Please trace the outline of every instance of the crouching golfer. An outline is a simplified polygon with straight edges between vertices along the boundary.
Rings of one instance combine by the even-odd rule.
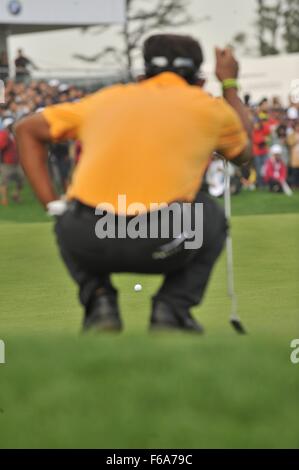
[[[111,273],[122,272],[164,274],[164,283],[153,300],[151,319],[151,329],[178,329],[200,333],[204,330],[190,314],[190,309],[202,301],[213,267],[222,250],[226,235],[226,222],[222,209],[199,190],[211,153],[216,150],[239,166],[251,158],[248,135],[251,131],[246,109],[238,98],[237,89],[238,64],[229,50],[217,50],[217,76],[223,87],[224,99],[215,99],[202,90],[199,74],[203,59],[201,46],[190,37],[171,35],[157,35],[149,38],[144,44],[145,77],[136,84],[110,86],[76,103],[51,106],[39,114],[23,120],[16,128],[19,149],[24,169],[41,203],[52,210],[57,198],[49,177],[47,167],[47,143],[72,139],[81,140],[83,150],[82,156],[67,194],[67,210],[57,218],[56,233],[62,257],[71,275],[79,286],[80,300],[85,310],[84,330],[121,330],[122,324],[117,302],[117,293],[110,281]],[[166,217],[170,230],[164,230]],[[173,202],[177,210],[168,210]],[[153,220],[159,224],[158,232]]]

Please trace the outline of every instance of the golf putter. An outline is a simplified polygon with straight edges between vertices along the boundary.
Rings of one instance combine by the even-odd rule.
[[[237,333],[244,335],[247,333],[238,315],[238,311],[237,298],[235,293],[234,280],[233,257],[233,246],[231,233],[229,228],[226,240],[227,271],[227,282],[228,294],[231,300],[231,310],[230,323]],[[230,226],[231,217],[232,213],[231,206],[230,176],[229,166],[228,162],[224,160],[225,189],[225,212],[226,218]]]

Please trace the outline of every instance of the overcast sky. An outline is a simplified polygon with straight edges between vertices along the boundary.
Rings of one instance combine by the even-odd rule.
[[[91,32],[83,34],[77,30],[70,30],[48,33],[17,36],[10,39],[10,52],[13,57],[17,48],[22,47],[25,51],[40,67],[51,68],[62,68],[85,67],[85,64],[71,57],[75,52],[92,56],[107,45],[115,44],[114,36],[106,32],[101,35],[95,35]],[[200,18],[209,15],[211,20],[198,25],[186,26],[182,31],[193,35],[201,41],[204,48],[207,62],[211,62],[213,48],[216,44],[224,47],[237,32],[253,32],[254,13],[256,0],[190,0],[190,11],[194,17]],[[99,67],[97,64],[92,67]]]

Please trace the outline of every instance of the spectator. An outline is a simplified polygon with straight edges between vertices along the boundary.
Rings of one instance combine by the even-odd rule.
[[[58,185],[61,187],[63,192],[66,192],[69,182],[70,175],[71,171],[70,146],[69,142],[62,142],[51,145],[50,152],[50,159],[52,166],[52,172],[54,177],[57,181]]]
[[[296,103],[290,98],[289,102],[289,106],[287,110],[287,118],[291,121],[295,121],[299,119],[299,110],[298,103]]]
[[[27,82],[29,78],[30,80],[31,75],[30,68],[31,67],[36,70],[38,69],[31,59],[27,58],[24,54],[22,50],[23,49],[19,49],[15,61],[15,70],[16,80],[18,83],[21,82]]]
[[[280,98],[276,96],[274,96],[272,100],[272,108],[275,110],[281,110],[282,108],[282,104]]]
[[[215,155],[210,163],[205,177],[205,181],[208,187],[208,191],[210,195],[214,197],[219,198],[224,196],[225,188],[225,181],[224,164],[223,160],[216,156]],[[241,176],[238,170],[234,166],[229,163],[230,184],[231,194],[234,195],[238,194],[242,190]]]
[[[4,129],[3,128],[3,121],[5,118],[5,107],[0,107],[0,130]]]
[[[268,120],[269,105],[269,101],[268,98],[263,98],[259,104],[258,115],[261,120]]]
[[[291,168],[292,176],[291,174],[292,186],[294,188],[299,188],[299,120],[295,125],[294,129],[289,135],[287,139],[287,141],[291,151]]]
[[[280,124],[280,118],[281,110],[277,108],[272,108],[274,109],[271,109],[268,116],[268,120],[266,122],[270,129],[270,131],[273,135],[275,133]]]
[[[19,203],[21,199],[20,197],[23,186],[23,174],[20,166],[15,139],[11,129],[15,121],[11,118],[6,118],[3,122],[4,129],[0,130],[0,147],[1,157],[0,174],[1,178],[0,187],[0,204],[6,206],[9,202],[9,182],[15,182],[15,190],[13,193],[12,197],[15,202]]]
[[[7,53],[4,51],[2,51],[0,55],[0,80],[5,81],[7,78],[9,74],[9,65]]]
[[[256,172],[252,165],[246,165],[241,168],[241,182],[243,189],[251,191],[255,191],[256,187]]]
[[[245,94],[244,97],[244,103],[246,107],[250,109],[251,107],[251,95],[249,94]]]
[[[265,177],[264,175],[265,182],[269,187],[270,191],[275,193],[279,193],[283,192],[283,188],[286,184],[287,172],[287,168],[282,159],[282,148],[278,145],[274,145],[271,149],[271,154],[265,165]]]
[[[275,131],[275,132],[272,139],[272,144],[275,145],[280,145],[282,150],[282,157],[284,164],[288,167],[290,166],[289,149],[287,142],[287,129],[286,125],[282,124],[280,124]]]
[[[270,135],[270,129],[268,125],[259,118],[257,118],[254,128],[253,135],[253,143],[254,163],[256,171],[257,177],[257,186],[262,188],[263,184],[263,168],[266,162],[269,155],[269,142],[268,142]]]
[[[211,196],[218,198],[224,195],[225,186],[224,165],[223,161],[217,157],[213,157],[206,174],[206,182],[208,186],[208,191]]]

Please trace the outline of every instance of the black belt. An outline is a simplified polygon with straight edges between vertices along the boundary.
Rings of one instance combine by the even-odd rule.
[[[86,213],[86,214],[95,216],[96,208],[84,204],[80,201],[78,200],[70,200],[68,204],[68,210],[73,213]]]
[[[96,208],[83,204],[81,201],[77,200],[70,200],[68,204],[68,209],[71,213],[76,214],[81,214],[96,217],[101,217],[104,213],[108,212],[104,209],[103,208],[103,213],[97,215],[96,212]],[[133,216],[127,216],[123,215],[119,217],[124,217],[129,221],[135,217]],[[117,213],[116,216],[118,216]]]

